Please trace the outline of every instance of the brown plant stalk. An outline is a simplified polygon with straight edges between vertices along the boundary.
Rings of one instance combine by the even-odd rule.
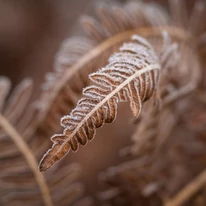
[[[167,206],[180,206],[187,201],[196,193],[203,187],[206,185],[206,169],[205,169],[195,178],[181,190],[177,193],[177,195],[170,199],[166,200],[164,205]]]
[[[21,136],[11,124],[4,118],[2,114],[0,114],[0,124],[5,131],[5,132],[9,134],[9,135],[12,139],[16,145],[23,155],[27,162],[33,172],[42,194],[42,197],[46,206],[52,206],[53,204],[51,198],[51,197],[48,186],[47,187],[46,181],[43,174],[38,171],[38,164],[35,158],[30,149]]]

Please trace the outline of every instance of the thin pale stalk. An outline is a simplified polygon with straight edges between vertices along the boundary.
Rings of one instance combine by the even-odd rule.
[[[175,196],[172,198],[166,201],[164,205],[167,206],[178,206],[182,205],[188,200],[196,193],[202,188],[206,185],[206,169],[202,172],[187,185]]]
[[[53,205],[51,197],[48,186],[47,187],[46,181],[43,174],[38,171],[38,164],[35,158],[30,149],[26,143],[21,136],[15,129],[6,119],[1,113],[0,116],[0,125],[11,138],[14,142],[20,151],[23,155],[31,169],[34,174],[34,175],[39,186],[42,194],[43,200],[46,206],[51,206]]]

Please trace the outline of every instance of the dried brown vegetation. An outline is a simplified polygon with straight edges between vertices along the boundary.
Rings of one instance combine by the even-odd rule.
[[[10,93],[11,83],[9,79],[2,76],[0,80],[0,178],[0,205],[79,205],[141,205],[156,206],[205,205],[206,170],[205,165],[206,161],[205,126],[206,120],[205,97],[205,46],[205,27],[204,23],[205,13],[203,0],[196,2],[190,9],[190,16],[185,1],[169,0],[170,15],[165,9],[154,3],[146,3],[139,1],[128,1],[124,4],[113,3],[109,4],[99,3],[96,9],[97,18],[88,16],[81,16],[81,23],[86,35],[72,37],[63,42],[56,56],[54,70],[46,74],[42,89],[36,100],[31,99],[33,92],[33,83],[31,79],[25,79]],[[120,102],[130,103],[130,107],[135,118],[132,122],[135,128],[128,147],[123,144],[121,139],[108,146],[107,141],[112,135],[104,138],[104,146],[97,143],[97,147],[104,147],[105,152],[110,154],[113,147],[118,149],[121,158],[118,165],[110,164],[111,160],[107,161],[111,166],[99,175],[99,185],[95,185],[93,190],[84,194],[84,185],[78,180],[84,170],[80,165],[87,156],[75,158],[81,163],[74,163],[67,157],[58,162],[63,157],[71,150],[76,152],[80,145],[84,146],[93,139],[96,133],[96,129],[101,127],[106,123],[112,123],[116,118],[117,114],[123,112],[119,107]],[[37,163],[49,147],[51,134],[53,146],[43,157],[39,166],[40,171],[50,170],[44,173],[39,173]],[[97,171],[91,167],[84,177],[91,179],[97,179],[98,173],[94,178],[92,170]],[[122,123],[126,129],[127,125],[124,117],[120,117]],[[58,120],[65,115],[61,120],[62,131]],[[102,161],[97,155],[95,162]],[[104,136],[105,125],[101,130]]]

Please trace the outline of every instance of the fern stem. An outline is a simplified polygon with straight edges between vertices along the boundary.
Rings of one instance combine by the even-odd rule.
[[[23,155],[34,174],[34,175],[39,186],[42,194],[43,200],[46,206],[51,206],[53,205],[50,193],[43,174],[38,171],[38,164],[35,157],[34,156],[30,150],[28,146],[21,136],[15,129],[6,119],[0,112],[0,124],[5,131],[12,139],[16,145]]]
[[[186,202],[189,198],[197,192],[204,186],[206,185],[206,169],[202,172],[188,184],[174,197],[170,199],[165,202],[165,206],[179,206]]]

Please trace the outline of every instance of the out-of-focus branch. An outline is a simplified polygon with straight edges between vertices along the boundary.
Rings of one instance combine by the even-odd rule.
[[[166,201],[164,205],[167,206],[180,206],[188,200],[189,200],[189,198],[197,192],[204,186],[206,185],[206,169],[202,172],[187,185],[175,196],[172,198]]]
[[[21,152],[24,156],[28,164],[33,172],[37,182],[40,188],[44,202],[46,206],[53,206],[49,190],[45,179],[43,174],[38,171],[38,165],[36,159],[32,153],[28,146],[24,141],[21,136],[8,121],[4,118],[2,114],[0,114],[0,125],[5,132],[9,135],[16,145]]]

